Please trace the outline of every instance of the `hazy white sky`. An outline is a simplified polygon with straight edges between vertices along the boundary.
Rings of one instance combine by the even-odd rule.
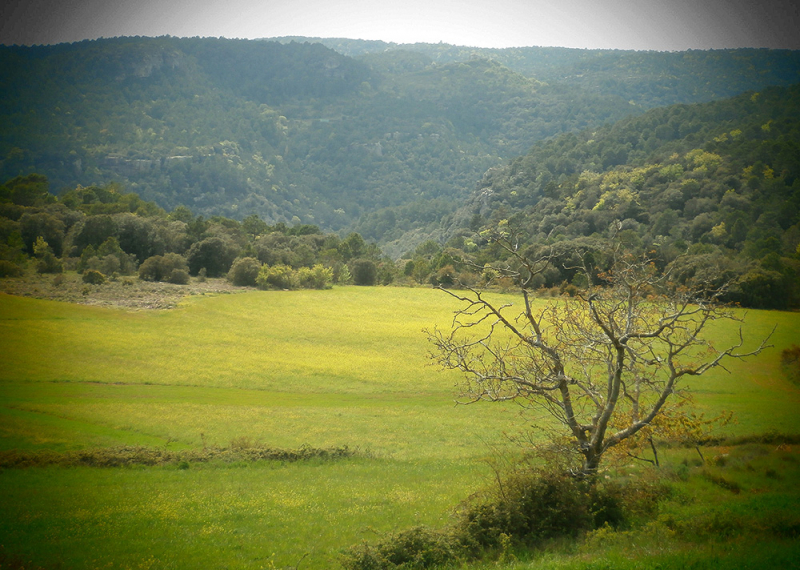
[[[235,38],[260,38],[292,35],[376,39],[401,43],[438,42],[484,47],[538,46],[670,50],[755,47],[800,49],[800,0],[353,0],[5,0],[0,8],[0,44],[58,43],[117,36],[221,36]]]

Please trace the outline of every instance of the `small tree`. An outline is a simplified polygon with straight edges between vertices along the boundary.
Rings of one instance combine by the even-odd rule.
[[[173,271],[178,270],[185,273],[187,270],[187,263],[184,257],[175,253],[168,253],[163,256],[153,256],[145,260],[139,268],[139,279],[147,281],[172,281]],[[188,279],[183,284],[188,283]]]
[[[725,348],[716,348],[708,338],[708,325],[717,321],[742,321],[738,314],[717,302],[726,287],[675,288],[668,272],[659,274],[648,257],[628,254],[618,245],[608,251],[574,251],[571,255],[589,286],[574,297],[551,302],[533,303],[530,285],[556,256],[554,252],[532,258],[522,255],[506,235],[496,241],[506,250],[512,263],[496,270],[498,275],[512,276],[520,286],[524,305],[521,313],[513,314],[511,304],[500,304],[491,296],[469,287],[464,293],[444,290],[464,305],[456,312],[451,331],[433,330],[428,336],[434,347],[432,358],[444,368],[462,371],[466,378],[461,395],[464,402],[513,400],[528,408],[544,410],[557,421],[549,441],[566,443],[562,449],[577,455],[580,465],[574,468],[577,475],[593,476],[606,452],[648,428],[648,436],[658,429],[658,418],[678,418],[690,411],[679,405],[683,379],[723,366],[725,361],[758,354],[766,347],[767,338],[754,350],[744,351],[740,326],[738,343]],[[598,269],[599,264],[609,268],[605,271]]]
[[[208,277],[217,277],[226,275],[230,268],[238,253],[238,249],[232,241],[214,236],[193,244],[186,255],[189,267],[189,270],[192,275],[197,275],[201,268],[206,268]]]
[[[40,236],[36,239],[33,247],[34,253],[39,260],[38,260],[36,268],[39,273],[63,273],[63,264],[54,254],[46,241]]]
[[[365,286],[372,286],[376,284],[378,275],[378,267],[374,261],[367,259],[357,259],[352,262],[351,271],[354,284]]]
[[[233,264],[227,275],[227,279],[237,286],[246,286],[253,287],[257,285],[256,281],[262,264],[259,260],[253,257],[244,257],[236,260]]]

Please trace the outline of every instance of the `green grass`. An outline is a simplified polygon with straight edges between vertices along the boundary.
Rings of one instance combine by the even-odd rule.
[[[67,568],[103,567],[113,562],[122,567],[139,567],[152,557],[159,568],[261,568],[271,558],[278,567],[293,565],[308,553],[304,566],[329,569],[335,565],[339,548],[376,535],[368,531],[420,524],[441,525],[450,508],[461,499],[461,492],[478,476],[471,465],[371,460],[348,460],[335,463],[274,464],[266,463],[235,466],[195,465],[186,470],[165,467],[132,469],[94,469],[90,468],[9,470],[2,475],[3,491],[7,501],[0,526],[5,546],[26,545],[42,564],[61,560]]]
[[[796,484],[800,477],[800,447],[748,444],[740,446],[705,450],[710,461],[702,465],[692,450],[670,450],[668,461],[658,470],[638,464],[625,467],[626,471],[638,473],[640,480],[655,481],[667,487],[668,492],[658,503],[657,512],[644,516],[619,529],[605,527],[589,533],[582,542],[554,542],[537,551],[511,551],[510,562],[498,565],[507,570],[707,570],[800,568],[800,497]],[[472,570],[498,568],[495,562],[471,565]]]
[[[345,445],[367,448],[382,455],[404,458],[428,457],[435,445],[437,455],[452,458],[476,456],[476,438],[497,439],[504,418],[499,409],[454,407],[452,385],[456,378],[427,365],[427,343],[421,329],[448,321],[447,298],[431,290],[347,288],[321,292],[257,293],[196,300],[173,312],[135,313],[0,296],[3,303],[2,338],[7,358],[0,376],[3,401],[17,417],[0,416],[1,448],[23,448],[162,442],[177,445],[226,444],[234,437],[247,436],[269,445],[285,447]]]
[[[140,468],[35,468],[0,471],[0,545],[38,564],[62,563],[67,568],[262,568],[294,566],[305,554],[304,569],[334,567],[338,552],[353,543],[416,524],[443,525],[458,502],[488,482],[491,472],[483,460],[506,441],[502,432],[522,426],[514,405],[454,406],[454,384],[459,376],[429,366],[424,328],[448,326],[455,306],[448,295],[428,289],[347,287],[324,291],[264,292],[189,298],[173,311],[131,312],[0,295],[0,450],[59,451],[126,445],[161,446],[177,449],[226,444],[242,436],[275,448],[354,446],[374,455],[331,462],[193,465],[184,471],[172,466]],[[780,350],[800,339],[800,314],[754,311],[748,313],[745,334],[754,341],[778,325],[771,349],[751,361],[731,365],[694,381],[699,406],[713,413],[723,409],[736,411],[738,423],[725,429],[729,435],[769,432],[800,433],[800,391],[780,374]],[[735,338],[734,329],[713,330],[720,343]]]

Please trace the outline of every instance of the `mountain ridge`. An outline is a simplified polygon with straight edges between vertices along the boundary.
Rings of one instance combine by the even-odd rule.
[[[800,53],[769,50],[730,50],[719,52],[616,52],[559,48],[512,48],[494,51],[431,43],[387,49],[385,43],[351,43],[363,51],[353,58],[315,42],[238,40],[164,37],[97,40],[52,46],[0,47],[0,173],[5,179],[37,171],[47,175],[55,191],[114,181],[169,210],[183,204],[199,214],[242,218],[255,213],[270,223],[310,223],[332,231],[363,230],[366,237],[384,243],[410,243],[396,233],[410,231],[422,238],[439,222],[427,219],[434,213],[446,216],[471,193],[485,172],[525,154],[536,141],[609,124],[652,107],[684,69],[679,97],[701,99],[711,96],[701,70],[714,69],[713,78],[721,78],[717,91],[736,90],[754,82],[752,68],[761,88],[800,77]],[[511,69],[534,65],[548,72],[537,78]],[[641,90],[654,76],[662,78],[652,97]],[[408,227],[384,222],[414,215],[419,219]],[[578,79],[582,66],[602,62],[594,74]]]

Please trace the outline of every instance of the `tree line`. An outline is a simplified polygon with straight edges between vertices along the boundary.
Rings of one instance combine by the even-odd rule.
[[[220,216],[195,216],[185,205],[168,212],[117,185],[78,187],[56,197],[49,192],[47,178],[38,173],[10,179],[0,187],[0,276],[19,276],[31,261],[39,273],[59,273],[74,269],[84,275],[84,280],[95,283],[125,275],[136,275],[143,280],[186,284],[192,276],[200,279],[226,277],[236,285],[266,288],[325,288],[334,283],[366,285],[389,284],[395,277],[395,266],[374,243],[367,243],[357,232],[344,236],[322,232],[317,226],[306,224],[288,226],[284,223],[269,225],[254,213],[240,221]]]

